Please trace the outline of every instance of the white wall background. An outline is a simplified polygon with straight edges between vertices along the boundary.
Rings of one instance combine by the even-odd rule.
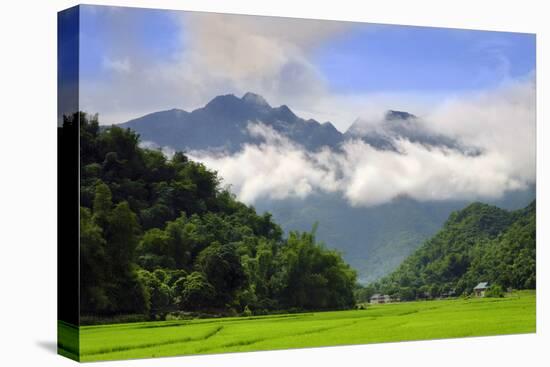
[[[63,0],[34,1],[3,1],[0,16],[0,315],[0,366],[67,366],[75,363],[55,354],[56,330],[56,12],[77,3]],[[86,3],[287,16],[402,24],[530,32],[537,32],[538,126],[538,240],[537,267],[538,275],[537,334],[340,347],[157,359],[104,363],[103,366],[239,366],[351,365],[464,366],[496,365],[503,366],[548,366],[550,338],[550,257],[549,204],[549,194],[543,190],[550,186],[549,150],[545,144],[550,144],[550,129],[545,128],[550,104],[548,67],[550,63],[548,13],[544,1],[528,0],[510,2],[487,0],[438,1],[434,0],[333,1],[329,2],[286,0],[269,1],[235,0],[224,2],[213,0],[142,0],[96,1],[90,0]]]

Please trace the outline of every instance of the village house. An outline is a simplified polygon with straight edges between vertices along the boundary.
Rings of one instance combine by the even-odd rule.
[[[483,297],[485,296],[485,292],[487,291],[489,287],[489,283],[487,282],[481,282],[473,289],[475,296],[479,297]]]
[[[380,304],[389,303],[391,302],[391,298],[389,295],[375,294],[372,297],[371,295],[370,302],[372,304]]]

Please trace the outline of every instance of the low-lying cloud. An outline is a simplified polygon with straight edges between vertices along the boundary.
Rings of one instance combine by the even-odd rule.
[[[509,84],[497,90],[448,102],[420,120],[427,128],[479,149],[480,155],[471,155],[444,147],[426,146],[398,137],[393,142],[398,151],[378,150],[359,139],[347,140],[338,151],[325,148],[316,152],[310,152],[260,122],[251,122],[248,127],[249,134],[262,138],[262,143],[256,145],[248,144],[234,154],[217,154],[206,152],[191,152],[192,158],[203,162],[209,167],[216,170],[240,200],[250,203],[263,199],[303,198],[315,192],[340,193],[352,206],[370,206],[384,203],[403,195],[419,200],[480,199],[498,198],[508,191],[524,189],[535,182],[536,173],[535,102],[534,78],[523,82]]]

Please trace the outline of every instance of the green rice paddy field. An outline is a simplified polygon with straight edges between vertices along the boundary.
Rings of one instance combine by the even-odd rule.
[[[408,302],[382,305],[369,305],[366,310],[359,310],[278,315],[266,316],[135,323],[80,327],[80,358],[75,354],[79,344],[74,338],[78,333],[77,329],[59,322],[60,353],[81,361],[89,361],[232,352],[387,342],[536,332],[536,300],[534,291],[523,291],[504,298],[462,299]]]

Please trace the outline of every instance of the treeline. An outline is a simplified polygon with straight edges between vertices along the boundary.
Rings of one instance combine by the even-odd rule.
[[[536,285],[536,205],[534,200],[530,205],[523,209],[510,212],[490,205],[475,203],[460,211],[452,213],[440,232],[426,242],[400,265],[397,270],[377,282],[358,289],[356,295],[360,301],[366,301],[373,293],[383,293],[406,300],[452,296],[469,295],[479,282],[488,282],[495,289],[534,289]]]
[[[140,148],[139,137],[135,132],[114,126],[104,129],[99,127],[97,116],[80,113],[65,118],[64,124],[80,124],[80,192],[81,314],[87,317],[105,318],[128,314],[142,314],[151,319],[164,318],[168,313],[239,314],[247,315],[298,310],[344,309],[355,306],[354,292],[356,272],[342,260],[339,253],[328,249],[315,241],[314,233],[291,232],[285,239],[281,230],[268,213],[259,216],[254,208],[239,202],[228,190],[221,187],[221,181],[217,174],[178,151],[170,160],[160,151]]]

